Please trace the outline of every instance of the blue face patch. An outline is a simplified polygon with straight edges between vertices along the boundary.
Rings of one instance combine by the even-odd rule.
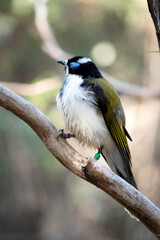
[[[71,62],[73,63],[70,63],[70,68],[73,70],[77,69],[80,65],[80,63],[75,62]]]

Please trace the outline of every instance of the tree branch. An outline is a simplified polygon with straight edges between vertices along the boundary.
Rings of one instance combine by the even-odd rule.
[[[160,239],[160,209],[156,207],[153,203],[142,194],[129,184],[104,166],[101,163],[90,158],[85,158],[77,152],[62,138],[56,139],[57,131],[53,124],[49,120],[43,113],[30,103],[24,99],[0,84],[0,106],[10,111],[21,119],[29,125],[35,132],[43,142],[52,155],[56,157],[59,162],[75,174],[85,180],[91,183],[101,189],[112,197],[121,204],[140,220],[152,232]]]
[[[160,0],[147,0],[148,4],[148,7],[153,21],[155,28],[157,38],[158,42],[159,50],[160,52]]]
[[[50,56],[51,58],[55,60],[66,59],[73,57],[72,54],[69,53],[63,50],[59,44],[55,36],[54,37],[53,27],[51,31],[51,28],[48,21],[48,10],[46,4],[46,0],[35,0],[35,24],[43,43],[42,48],[46,54]],[[108,79],[111,83],[117,90],[119,93],[126,94],[137,97],[142,98],[160,97],[160,88],[150,88],[139,86],[134,84],[128,83],[123,82],[108,74],[103,72],[103,76]]]

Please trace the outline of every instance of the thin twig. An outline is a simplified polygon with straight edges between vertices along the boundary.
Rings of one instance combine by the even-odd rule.
[[[93,159],[85,158],[74,150],[67,142],[67,141],[61,138],[57,139],[57,131],[53,124],[49,120],[43,113],[30,103],[24,99],[8,89],[1,85],[0,86],[0,106],[10,111],[28,124],[35,132],[43,142],[47,148],[57,159],[63,165],[71,171],[78,176],[91,183],[110,195],[127,209],[143,223],[144,223],[149,230],[159,238],[160,238],[160,209],[154,205],[151,201],[129,184],[121,178],[108,169],[99,162],[97,162]]]

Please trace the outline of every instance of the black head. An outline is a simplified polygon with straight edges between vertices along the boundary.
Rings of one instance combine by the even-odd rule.
[[[71,74],[73,74],[81,76],[83,78],[98,78],[102,77],[101,73],[100,72],[96,66],[91,60],[92,59],[80,56],[77,56],[72,58],[68,60],[66,60],[58,61],[58,63],[65,65],[66,75]]]

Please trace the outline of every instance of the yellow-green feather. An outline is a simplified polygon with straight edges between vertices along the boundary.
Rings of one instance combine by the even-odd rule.
[[[124,130],[125,124],[125,117],[123,108],[118,94],[114,87],[105,79],[103,78],[99,78],[97,79],[93,79],[89,82],[92,84],[97,83],[102,87],[103,91],[104,98],[107,105],[107,111],[104,113],[102,113],[107,126],[118,148],[123,159],[127,165],[129,164],[130,160],[130,153],[126,137]]]

